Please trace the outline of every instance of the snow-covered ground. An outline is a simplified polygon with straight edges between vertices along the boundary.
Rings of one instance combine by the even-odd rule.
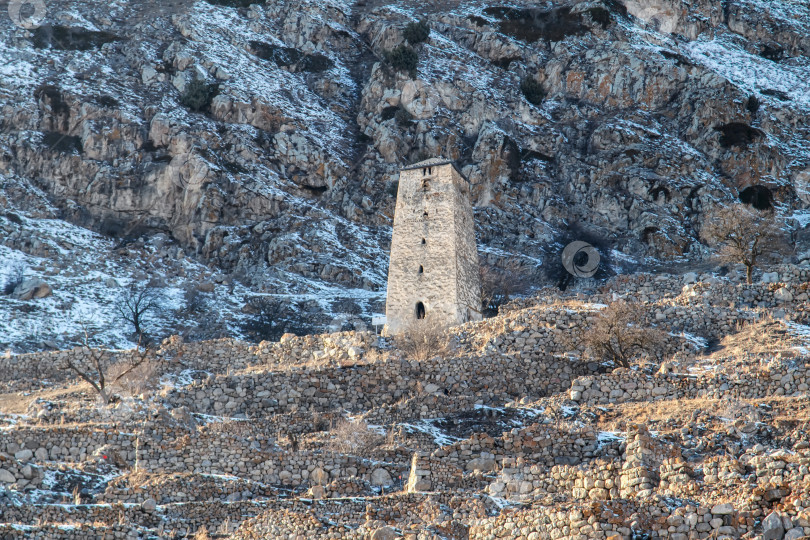
[[[220,332],[233,337],[244,337],[243,324],[248,316],[241,311],[248,297],[261,296],[287,301],[291,307],[303,302],[314,303],[331,321],[323,330],[338,330],[348,316],[334,311],[333,303],[342,298],[350,298],[365,309],[359,316],[370,318],[367,307],[384,299],[384,292],[344,288],[318,279],[306,279],[292,273],[278,272],[269,280],[273,293],[259,294],[237,281],[222,280],[222,274],[189,257],[176,257],[177,249],[164,236],[144,243],[143,247],[121,247],[112,239],[53,217],[31,217],[16,209],[9,214],[0,213],[0,233],[20,240],[0,244],[0,288],[21,270],[25,279],[42,279],[53,291],[49,297],[22,301],[0,294],[0,351],[20,352],[75,345],[81,342],[85,329],[92,335],[94,344],[115,348],[128,348],[134,345],[133,328],[121,318],[118,306],[131,287],[154,287],[159,307],[145,314],[144,325],[147,332],[160,336],[195,328],[203,318],[222,322]],[[350,263],[355,257],[357,267],[368,253],[350,252],[339,243],[335,232],[336,222],[327,222],[317,231],[338,257],[342,252]],[[384,268],[374,268],[367,259],[362,262],[372,280],[384,283]],[[200,282],[210,283],[214,292],[197,292]],[[189,302],[202,302],[203,309],[190,310]],[[356,229],[357,225],[346,222],[343,226]],[[362,236],[362,231],[352,230],[352,234]]]
[[[713,39],[700,39],[683,45],[683,49],[688,52],[693,60],[707,67],[739,87],[753,94],[758,94],[762,99],[800,109],[806,112],[810,110],[810,58],[795,58],[788,62],[777,63],[746,51],[741,45],[727,36],[721,36]],[[773,90],[783,93],[791,99],[785,101],[768,93]]]

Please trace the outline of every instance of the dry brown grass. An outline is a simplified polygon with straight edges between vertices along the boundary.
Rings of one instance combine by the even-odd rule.
[[[738,332],[725,336],[721,341],[721,349],[713,354],[713,356],[731,356],[743,358],[753,355],[773,353],[780,353],[784,355],[795,356],[799,353],[794,347],[806,345],[806,341],[790,333],[783,322],[768,315],[756,321],[738,324]]]
[[[0,394],[0,412],[7,414],[24,414],[28,411],[28,407],[31,402],[38,398],[45,400],[56,400],[78,392],[86,392],[91,391],[91,386],[83,381],[69,387],[28,392],[24,394],[20,392]]]
[[[749,417],[758,404],[766,403],[772,408],[769,423],[785,420],[790,421],[810,421],[810,409],[792,397],[775,396],[767,398],[750,400],[710,399],[706,398],[668,400],[649,402],[636,402],[611,405],[607,411],[603,407],[593,411],[599,418],[597,422],[600,428],[610,431],[617,430],[621,423],[658,423],[672,421],[678,428],[693,421],[693,415],[697,412],[701,412],[733,419],[735,417]]]

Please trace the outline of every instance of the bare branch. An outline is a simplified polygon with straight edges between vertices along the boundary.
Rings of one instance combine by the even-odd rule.
[[[112,387],[128,377],[147,364],[154,356],[154,351],[147,347],[141,345],[141,338],[132,353],[131,359],[126,366],[124,362],[116,363],[107,359],[107,355],[103,349],[93,347],[92,340],[93,334],[82,324],[84,333],[83,344],[81,348],[70,352],[66,358],[64,368],[70,370],[83,380],[89,384],[100,397],[106,406],[116,394],[116,390],[111,390]],[[138,374],[147,379],[143,372]]]
[[[159,310],[160,306],[155,288],[150,286],[139,286],[136,284],[132,284],[120,299],[116,305],[116,309],[123,320],[133,325],[134,331],[138,337],[139,343],[145,338],[144,321],[146,315]]]
[[[449,341],[445,326],[438,324],[430,318],[413,321],[404,331],[395,336],[394,341],[396,346],[408,357],[418,361],[425,361],[439,355],[445,354],[449,346]]]
[[[783,250],[786,245],[784,235],[777,225],[773,212],[763,212],[755,210],[743,204],[735,204],[710,212],[705,219],[701,235],[708,244],[718,248],[716,256],[719,261],[734,264],[743,264],[746,268],[746,278],[748,283],[752,282],[753,269],[761,259]]]
[[[584,341],[594,354],[602,359],[611,361],[619,367],[629,367],[633,358],[641,355],[655,353],[663,345],[664,333],[657,329],[646,327],[643,315],[644,311],[642,307],[636,304],[631,304],[621,300],[612,303],[599,314],[596,320],[586,332],[584,336]]]
[[[515,295],[524,294],[530,290],[532,282],[529,273],[515,256],[506,260],[499,266],[482,263],[479,267],[481,283],[481,297],[483,310],[489,316],[497,314],[500,306],[506,303]]]
[[[146,347],[141,348],[142,340],[142,336],[139,336],[138,343],[133,351],[134,356],[128,367],[119,374],[116,375],[112,381],[112,384],[118,383],[122,379],[131,373],[146,362],[147,360],[152,358],[154,354],[152,350]]]

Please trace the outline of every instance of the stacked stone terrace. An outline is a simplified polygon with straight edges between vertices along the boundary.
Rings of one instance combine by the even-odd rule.
[[[230,340],[195,343],[167,342],[155,358],[156,383],[146,392],[101,406],[90,389],[60,367],[69,351],[0,357],[0,538],[244,538],[467,538],[763,538],[796,539],[810,534],[810,327],[805,326],[810,267],[780,266],[753,285],[707,275],[618,277],[593,294],[543,291],[536,297],[512,302],[498,317],[452,329],[452,351],[419,363],[366,332],[283,338],[279,343],[246,344]],[[661,350],[625,369],[590,358],[580,338],[604,306],[618,297],[642,303],[648,323],[668,332]],[[125,361],[129,352],[107,352],[109,362]]]

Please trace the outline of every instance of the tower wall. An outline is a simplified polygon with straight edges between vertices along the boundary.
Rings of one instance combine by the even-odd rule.
[[[437,324],[453,325],[470,320],[480,319],[480,286],[472,209],[466,180],[449,163],[402,170],[400,175],[391,246],[386,309],[387,333],[392,334],[402,330],[417,319],[419,302],[423,305],[426,317]]]

